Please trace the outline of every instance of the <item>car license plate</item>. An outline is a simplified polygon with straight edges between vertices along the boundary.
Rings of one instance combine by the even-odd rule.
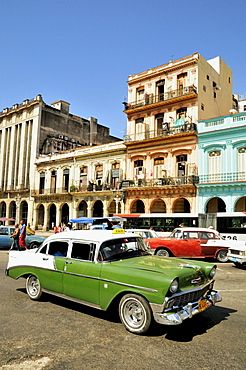
[[[207,299],[204,299],[198,302],[198,308],[199,312],[200,312],[206,309],[209,305],[206,300]]]
[[[232,261],[235,262],[237,262],[237,259],[234,257],[232,257]]]

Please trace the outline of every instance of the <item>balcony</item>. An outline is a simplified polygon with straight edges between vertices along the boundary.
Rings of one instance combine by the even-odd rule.
[[[192,132],[196,132],[197,130],[197,125],[194,123],[184,123],[183,125],[179,125],[178,122],[180,120],[176,120],[174,124],[170,129],[170,123],[164,123],[165,127],[163,129],[159,129],[151,131],[144,132],[127,135],[124,136],[123,139],[125,143],[136,141],[145,140],[170,136],[177,134]]]
[[[124,106],[124,112],[128,114],[135,110],[135,109],[140,110],[144,107],[146,107],[152,105],[165,105],[169,103],[181,100],[193,98],[197,96],[197,88],[193,85],[185,87],[184,87],[177,90],[174,90],[166,92],[162,94],[157,95],[151,94],[144,94],[144,98],[140,100],[128,103],[127,102],[123,102]]]
[[[230,173],[221,173],[205,175],[200,175],[199,178],[199,184],[212,183],[232,182],[241,182],[241,181],[245,182],[246,180],[246,173],[244,172],[234,172]]]
[[[156,187],[171,186],[175,186],[192,185],[196,184],[199,180],[198,176],[194,175],[188,175],[190,176],[172,177],[166,177],[155,179],[147,180],[143,179],[131,180],[123,180],[121,183],[120,187],[121,189],[125,189],[135,187]]]

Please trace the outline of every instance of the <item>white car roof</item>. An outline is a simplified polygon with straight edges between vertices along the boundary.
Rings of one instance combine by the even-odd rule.
[[[189,231],[193,231],[200,232],[198,231],[207,232],[213,232],[218,233],[218,231],[214,229],[210,228],[206,228],[194,227],[176,227],[175,230]]]
[[[147,229],[138,229],[134,228],[132,229],[128,229],[124,230],[127,232],[131,232],[131,233],[135,231],[139,232],[142,231],[147,232],[151,232],[155,230]]]
[[[82,230],[66,231],[49,236],[46,240],[47,241],[58,240],[76,239],[94,241],[98,242],[102,242],[111,239],[115,239],[125,237],[132,237],[134,236],[139,237],[139,235],[137,234],[129,233],[122,231],[124,232],[120,232],[118,231],[123,229],[105,230],[97,230],[93,229],[95,230]]]

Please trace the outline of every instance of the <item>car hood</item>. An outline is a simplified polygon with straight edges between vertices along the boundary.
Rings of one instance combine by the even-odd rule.
[[[142,270],[155,272],[160,273],[167,275],[173,274],[176,276],[178,271],[178,274],[182,274],[182,270],[186,275],[188,271],[192,273],[199,271],[203,266],[210,267],[213,265],[203,262],[196,263],[198,262],[172,257],[172,258],[168,257],[154,256],[150,255],[147,256],[132,258],[117,261],[122,267],[127,268],[132,268]]]

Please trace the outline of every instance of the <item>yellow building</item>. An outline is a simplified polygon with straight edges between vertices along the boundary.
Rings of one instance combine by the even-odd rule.
[[[181,212],[196,212],[197,208],[196,188],[195,184],[197,180],[197,144],[196,125],[198,120],[227,114],[233,106],[232,89],[232,71],[219,57],[206,61],[200,54],[196,53],[189,56],[134,75],[130,75],[128,79],[128,102],[124,102],[124,111],[127,115],[127,134],[124,138],[127,149],[127,179],[132,181],[130,187],[126,187],[126,213]]]

